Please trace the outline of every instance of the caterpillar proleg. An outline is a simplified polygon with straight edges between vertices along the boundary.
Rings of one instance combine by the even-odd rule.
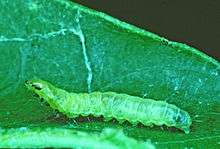
[[[113,92],[103,92],[81,93],[70,93],[62,89],[58,88],[47,82],[39,79],[34,80],[26,81],[26,86],[32,91],[48,102],[51,107],[66,115],[70,118],[76,117],[80,115],[85,116],[91,115],[96,116],[102,116],[108,120],[114,118],[121,122],[126,120],[133,124],[137,124],[139,122],[146,126],[151,126],[152,124],[160,126],[163,125],[175,127],[183,131],[188,134],[190,130],[190,126],[192,122],[189,114],[185,111],[172,104],[168,104],[167,102],[163,101],[158,101],[151,99],[145,99],[138,97],[125,94],[121,94]]]

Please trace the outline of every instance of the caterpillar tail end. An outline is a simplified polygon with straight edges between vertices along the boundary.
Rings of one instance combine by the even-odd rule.
[[[189,134],[190,132],[190,128],[186,128],[182,130],[186,133],[184,134]]]
[[[186,111],[180,110],[180,111],[176,119],[175,124],[176,122],[175,127],[180,129],[186,133],[184,134],[189,134],[190,132],[190,127],[192,123],[192,121],[189,115]]]

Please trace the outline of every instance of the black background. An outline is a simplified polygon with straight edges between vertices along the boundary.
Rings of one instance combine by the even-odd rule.
[[[157,34],[170,40],[181,42],[189,45],[201,50],[207,54],[211,56],[220,61],[220,0],[199,0],[201,1],[193,0],[189,1],[183,0],[114,0],[71,0],[81,4],[88,7],[108,14],[116,18],[144,29]]]

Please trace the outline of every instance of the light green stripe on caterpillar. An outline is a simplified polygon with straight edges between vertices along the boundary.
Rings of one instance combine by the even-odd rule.
[[[163,125],[172,126],[180,129],[187,133],[190,131],[191,119],[189,115],[186,111],[182,110],[174,105],[167,103],[163,101],[157,101],[150,99],[145,99],[138,97],[132,96],[125,94],[120,94],[113,92],[108,92],[100,93],[102,92],[84,93],[70,93],[64,90],[60,89],[45,81],[41,80],[32,80],[26,82],[26,86],[31,90],[37,94],[42,98],[47,101],[52,108],[56,109],[71,118],[76,117],[80,115],[85,116],[89,115],[98,116],[103,116],[107,120],[114,118],[121,122],[127,120],[133,124],[137,124],[139,122],[145,125],[145,126],[149,126],[153,124],[158,125]]]
[[[5,130],[0,130],[0,148],[45,148],[49,147],[56,148],[66,148],[89,149],[126,149],[155,149],[153,145],[149,142],[138,142],[135,140],[124,135],[124,133],[120,130],[107,128],[103,130],[100,134],[91,133],[87,133],[80,131],[73,130],[61,128],[51,128],[29,129],[24,127],[22,128],[13,129]]]

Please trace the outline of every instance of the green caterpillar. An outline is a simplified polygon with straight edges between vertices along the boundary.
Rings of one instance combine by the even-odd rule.
[[[100,93],[102,92],[84,93],[70,93],[64,90],[60,89],[45,81],[37,79],[29,81],[26,81],[26,86],[32,91],[48,102],[51,107],[63,113],[69,117],[72,118],[76,117],[80,115],[85,116],[92,115],[97,117],[102,115],[107,121],[113,118],[117,119],[121,123],[126,120],[133,124],[137,124],[139,122],[146,126],[151,126],[152,124],[159,125],[173,126],[182,130],[188,134],[190,130],[190,126],[192,122],[190,116],[186,111],[182,110],[174,105],[166,103],[165,101],[157,101],[150,99],[145,99],[138,97],[132,96],[125,94],[120,94],[113,92],[108,92]]]
[[[89,149],[144,149],[155,149],[154,145],[149,142],[139,142],[134,139],[128,137],[124,135],[123,131],[121,130],[106,128],[99,134],[93,133],[88,133],[80,131],[61,128],[43,128],[39,129],[22,127],[23,128],[11,129],[6,129],[0,130],[0,148],[50,148],[48,147],[57,148],[66,148]]]

